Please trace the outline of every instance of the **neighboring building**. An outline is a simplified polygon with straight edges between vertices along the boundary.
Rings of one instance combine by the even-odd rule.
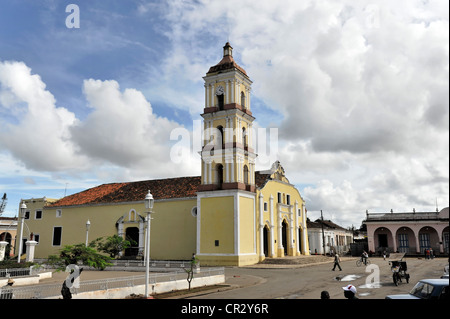
[[[13,256],[14,254],[14,248],[16,240],[17,226],[17,217],[0,217],[0,241],[5,241],[9,243],[6,247],[6,256]]]
[[[200,154],[202,159],[201,176],[172,178],[135,182],[104,184],[41,206],[43,216],[39,219],[29,219],[26,223],[31,232],[40,236],[35,252],[35,258],[45,258],[50,254],[55,254],[64,245],[85,242],[88,235],[90,240],[100,237],[116,234],[133,238],[137,245],[123,253],[132,256],[141,256],[144,250],[145,216],[144,199],[149,189],[155,199],[151,223],[150,258],[158,260],[185,260],[196,254],[202,265],[245,265],[257,263],[267,257],[295,256],[309,253],[304,201],[299,192],[289,181],[281,164],[277,160],[268,171],[255,172],[256,155],[252,143],[252,124],[254,120],[251,110],[250,92],[252,83],[244,69],[237,65],[232,56],[232,48],[228,42],[223,49],[223,59],[209,70],[205,77],[204,138]],[[91,225],[87,233],[85,224],[89,219]]]
[[[444,253],[448,255],[449,251],[449,207],[433,212],[414,212],[392,213],[392,209],[390,213],[370,213],[366,212],[366,218],[364,222],[367,226],[368,245],[370,251],[378,253],[386,249],[390,252],[402,252],[408,254],[423,254],[426,248],[432,248],[434,253],[438,255]]]
[[[350,250],[350,245],[353,241],[353,235],[352,231],[344,228],[328,220],[317,219],[314,223],[307,219],[308,237],[311,253],[312,254],[324,254],[324,247],[323,243],[325,242],[325,254],[329,254],[332,250],[334,253],[345,254]]]

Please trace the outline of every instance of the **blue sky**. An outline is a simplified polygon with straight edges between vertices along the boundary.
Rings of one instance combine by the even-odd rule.
[[[324,217],[346,226],[360,226],[365,212],[412,211],[435,211],[436,200],[440,209],[448,205],[449,194],[448,1],[443,1],[290,1],[118,1],[0,0],[0,193],[7,193],[9,201],[3,216],[16,216],[20,198],[43,197],[58,198],[104,183],[200,174],[200,163],[194,141],[193,122],[199,120],[204,106],[203,77],[211,66],[220,61],[224,43],[230,41],[235,59],[247,72],[252,80],[252,109],[258,128],[278,130],[278,151],[276,157],[282,164],[290,181],[298,187],[307,204],[309,217],[315,220],[323,209]],[[170,154],[176,141],[170,139],[170,133],[179,128],[192,132],[190,143],[186,144],[189,154],[182,163],[172,163]],[[80,28],[67,28],[68,4],[77,4],[80,14]],[[261,160],[256,169],[268,169],[272,163]]]

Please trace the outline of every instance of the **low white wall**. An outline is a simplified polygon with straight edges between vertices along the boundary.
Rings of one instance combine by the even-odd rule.
[[[137,285],[139,286],[118,288],[78,293],[79,294],[72,294],[72,299],[122,299],[132,294],[145,294],[145,285]],[[164,282],[153,284],[149,284],[149,294],[155,294],[186,289],[190,288],[186,279],[173,281]],[[223,273],[222,275],[218,275],[194,278],[191,283],[191,288],[213,285],[225,283],[225,276]],[[49,298],[50,299],[61,299],[61,296]]]
[[[42,279],[51,278],[53,273],[49,272],[44,272],[37,275],[31,276],[15,277],[11,277],[14,281],[13,287],[19,286],[23,285],[38,284],[41,278]],[[6,285],[9,278],[3,277],[0,281],[0,287],[1,287]]]

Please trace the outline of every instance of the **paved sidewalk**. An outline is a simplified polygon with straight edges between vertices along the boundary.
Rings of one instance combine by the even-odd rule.
[[[267,258],[264,262],[253,265],[238,267],[225,267],[225,282],[222,287],[215,287],[210,290],[204,290],[194,293],[186,294],[174,297],[172,298],[186,298],[194,296],[200,296],[214,292],[252,286],[264,283],[264,279],[260,277],[249,275],[227,275],[227,269],[239,268],[260,269],[283,269],[307,267],[321,264],[332,263],[335,258],[318,255],[305,256],[278,258]],[[80,280],[83,281],[134,276],[140,276],[145,275],[145,268],[141,271],[111,271],[83,270],[80,276]],[[52,278],[42,279],[39,284],[48,284],[63,283],[69,273],[62,271],[53,271]],[[352,260],[356,260],[358,257],[341,257],[341,261]]]

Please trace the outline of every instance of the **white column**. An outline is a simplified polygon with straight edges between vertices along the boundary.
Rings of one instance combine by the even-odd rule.
[[[270,224],[271,222],[270,231],[270,256],[272,257],[275,255],[274,250],[274,229],[273,231],[274,225],[274,212],[273,201],[273,197],[271,194],[269,199],[270,213]]]
[[[290,240],[290,248],[293,249],[294,247],[294,230],[295,228],[293,215],[292,210],[292,205],[290,205],[289,208],[289,222]]]
[[[208,184],[212,184],[212,162],[210,161],[207,163],[208,167]]]
[[[229,104],[229,80],[226,80],[225,83],[225,104]]]
[[[204,86],[205,88],[205,107],[209,107],[209,85],[205,84]]]
[[[5,256],[6,247],[8,244],[8,242],[4,241],[0,241],[0,261],[3,261]]]
[[[281,205],[277,204],[277,223],[276,223],[278,227],[278,249],[280,249],[284,248],[282,245],[283,240],[282,239],[282,226],[281,211],[280,206]]]
[[[264,237],[263,233],[264,227],[264,214],[263,216],[264,209],[263,196],[261,192],[259,195],[259,214],[260,234],[260,252],[261,260],[264,256]]]
[[[215,97],[214,86],[212,83],[211,87],[210,92],[211,90],[210,94],[211,92],[211,106],[215,106]]]
[[[230,163],[231,167],[231,182],[235,182],[234,176],[235,176],[234,172],[235,164],[234,160],[232,159]]]
[[[27,247],[26,252],[26,262],[32,262],[34,261],[34,257],[35,247],[37,244],[37,242],[33,240],[29,240],[25,243]]]
[[[207,184],[207,164],[205,160],[203,160],[203,184]]]
[[[231,95],[231,99],[230,103],[235,103],[235,80],[232,80],[230,84]]]

